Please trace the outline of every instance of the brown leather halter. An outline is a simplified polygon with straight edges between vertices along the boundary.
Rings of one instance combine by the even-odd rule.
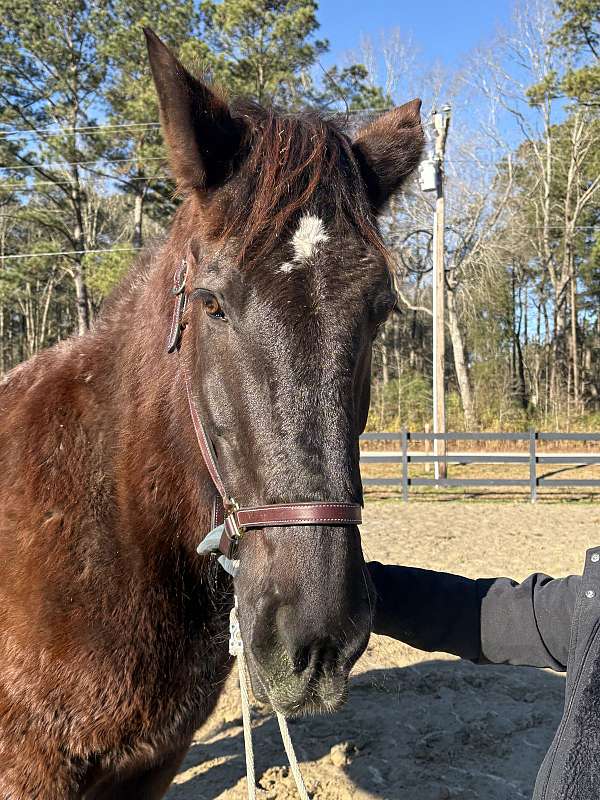
[[[236,501],[227,492],[217,466],[214,451],[199,416],[193,396],[189,374],[182,361],[180,361],[185,383],[191,417],[202,457],[218,494],[213,507],[213,529],[223,522],[223,531],[218,548],[228,559],[232,558],[236,546],[245,531],[270,527],[309,525],[325,525],[330,526],[359,525],[362,521],[362,510],[360,504],[340,502],[303,502],[240,508]],[[179,352],[184,327],[183,317],[187,301],[186,288],[187,260],[183,259],[179,269],[175,273],[172,291],[175,303],[168,343],[168,353]]]

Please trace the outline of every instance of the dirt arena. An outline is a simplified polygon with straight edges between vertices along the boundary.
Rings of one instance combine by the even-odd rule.
[[[291,729],[308,787],[315,800],[448,800],[513,800],[530,797],[538,767],[560,718],[564,676],[531,668],[478,667],[441,654],[422,653],[389,639],[374,636],[352,675],[349,701],[338,715],[292,721]],[[582,502],[545,503],[429,500],[403,504],[397,500],[384,499],[368,501],[362,535],[366,558],[457,572],[473,577],[507,575],[520,580],[534,570],[558,576],[580,571],[586,548],[600,543],[600,505]],[[246,793],[243,741],[237,685],[231,680],[214,715],[199,733],[168,795],[169,800],[244,800]],[[261,799],[293,800],[296,796],[274,719],[257,711],[255,718],[255,746]]]

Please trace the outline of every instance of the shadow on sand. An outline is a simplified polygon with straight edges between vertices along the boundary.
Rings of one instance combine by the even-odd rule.
[[[317,798],[406,798],[422,800],[483,800],[517,800],[531,797],[536,772],[560,719],[564,683],[563,676],[527,668],[497,667],[476,667],[469,662],[426,661],[402,668],[370,670],[352,679],[348,704],[337,714],[293,720],[291,731],[309,788]],[[169,800],[208,800],[245,797],[243,738],[240,719],[228,722],[215,720],[209,736],[193,745],[168,796]],[[294,797],[276,722],[269,716],[255,720],[256,775],[260,786],[268,789],[264,797],[288,799]]]

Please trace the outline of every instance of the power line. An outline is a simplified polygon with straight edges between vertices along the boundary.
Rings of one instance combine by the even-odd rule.
[[[126,252],[136,252],[143,248],[135,247],[127,247],[123,248],[111,248],[84,250],[59,251],[37,252],[33,252],[21,254],[0,255],[0,260],[36,258],[37,257],[64,256],[90,254]]]
[[[141,159],[132,157],[127,158],[107,160],[100,158],[92,160],[75,162],[51,162],[39,164],[11,165],[0,165],[0,170],[9,171],[15,171],[39,169],[60,169],[75,166],[85,166],[96,164],[102,164],[107,165],[121,163],[129,163],[139,161],[148,162],[165,161],[165,157],[150,157]]]
[[[58,214],[65,215],[65,209],[52,209],[35,206],[20,205],[19,208],[14,209],[14,213],[6,214],[0,212],[0,218],[9,219],[17,219],[22,218],[22,214],[38,212],[44,214]]]
[[[53,251],[37,253],[31,253],[8,255],[4,255],[0,256],[0,260],[33,258],[36,257],[59,256],[105,253],[126,252],[134,252],[139,250],[142,248],[134,247],[130,247],[126,248],[112,248],[85,250],[59,251]]]
[[[38,128],[22,129],[17,128],[7,131],[0,131],[0,138],[6,138],[12,136],[32,137],[39,134],[46,135],[58,135],[62,133],[69,135],[74,135],[78,133],[93,133],[104,130],[135,128],[155,128],[160,127],[160,122],[123,123],[105,124],[74,127],[69,126],[57,127],[51,126]],[[384,113],[392,108],[387,109],[359,109],[347,112],[343,115],[364,115],[364,116]]]
[[[0,183],[0,188],[9,189],[13,189],[18,192],[36,191],[37,187],[46,186],[71,186],[72,182],[67,180],[59,181],[49,181],[36,181],[32,184],[8,183]],[[97,175],[91,180],[95,181],[106,180],[130,182],[155,180],[159,179],[164,180],[170,180],[169,176],[165,175],[142,176],[134,177],[125,177],[117,175]]]
[[[95,164],[104,164],[106,165],[139,161],[144,163],[148,162],[167,161],[164,157],[157,156],[144,158],[132,157],[127,158],[106,160],[101,158],[91,160],[71,162],[52,162],[37,164],[0,165],[0,170],[7,171],[17,171],[39,169],[58,169],[75,166],[84,167]],[[474,163],[479,164],[487,164],[494,165],[499,162],[493,160],[485,161],[475,158],[470,159],[446,159],[447,163],[454,164]]]
[[[14,129],[7,131],[0,131],[0,138],[5,138],[13,136],[24,138],[30,138],[39,134],[50,136],[63,134],[68,135],[75,135],[80,132],[90,134],[105,130],[132,129],[160,128],[160,122],[156,122],[124,123],[105,124],[75,127],[60,127],[56,128],[52,126],[43,128],[19,129]],[[445,163],[454,164],[476,163],[481,164],[500,165],[504,156],[499,156],[498,159],[480,159],[475,157],[467,158],[447,158]],[[384,114],[393,108],[385,109],[358,109],[339,112],[344,116],[364,116]],[[431,113],[422,114],[424,120],[431,118]],[[75,163],[94,163],[92,162],[71,162],[65,165],[66,167]],[[8,167],[0,167],[0,169],[8,169]],[[516,166],[522,165],[517,161]]]
[[[431,229],[424,228],[417,231],[406,230],[399,233],[389,233],[385,235],[388,240],[396,240],[401,239],[403,243],[406,238],[416,232],[425,231],[431,235]],[[600,225],[596,225],[594,226],[575,226],[573,230],[587,230],[591,231],[600,230]],[[546,229],[552,231],[564,231],[564,227],[560,226],[552,226]],[[452,228],[451,226],[447,226],[446,230],[451,233],[456,233],[456,229]],[[533,229],[528,231],[523,231],[526,233],[534,233]]]
[[[51,136],[63,134],[66,135],[75,135],[79,133],[85,133],[89,134],[105,130],[134,128],[139,129],[160,127],[160,122],[151,122],[147,123],[132,123],[110,124],[95,125],[76,127],[68,127],[56,128],[52,126],[44,128],[16,129],[5,131],[0,131],[0,138],[6,138],[12,136],[18,136],[22,138],[29,138],[37,136],[38,134]]]

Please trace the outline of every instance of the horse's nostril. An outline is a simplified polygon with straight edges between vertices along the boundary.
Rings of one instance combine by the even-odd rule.
[[[292,658],[293,671],[297,674],[301,674],[310,671],[312,677],[319,677],[322,673],[335,667],[337,650],[334,645],[328,642],[318,641],[309,646],[301,646],[297,648]]]
[[[340,669],[345,669],[349,662],[356,660],[352,657],[354,652],[353,639],[335,635],[333,624],[328,620],[318,626],[314,625],[299,624],[299,613],[296,607],[286,604],[276,609],[276,625],[275,630],[278,641],[291,671],[305,682],[313,682],[318,681],[325,676],[334,674]],[[356,651],[363,651],[362,638],[356,642]],[[264,653],[268,661],[268,652]]]
[[[305,671],[309,666],[311,662],[311,652],[309,647],[301,647],[296,652],[293,658],[293,669],[295,673],[299,674]]]

